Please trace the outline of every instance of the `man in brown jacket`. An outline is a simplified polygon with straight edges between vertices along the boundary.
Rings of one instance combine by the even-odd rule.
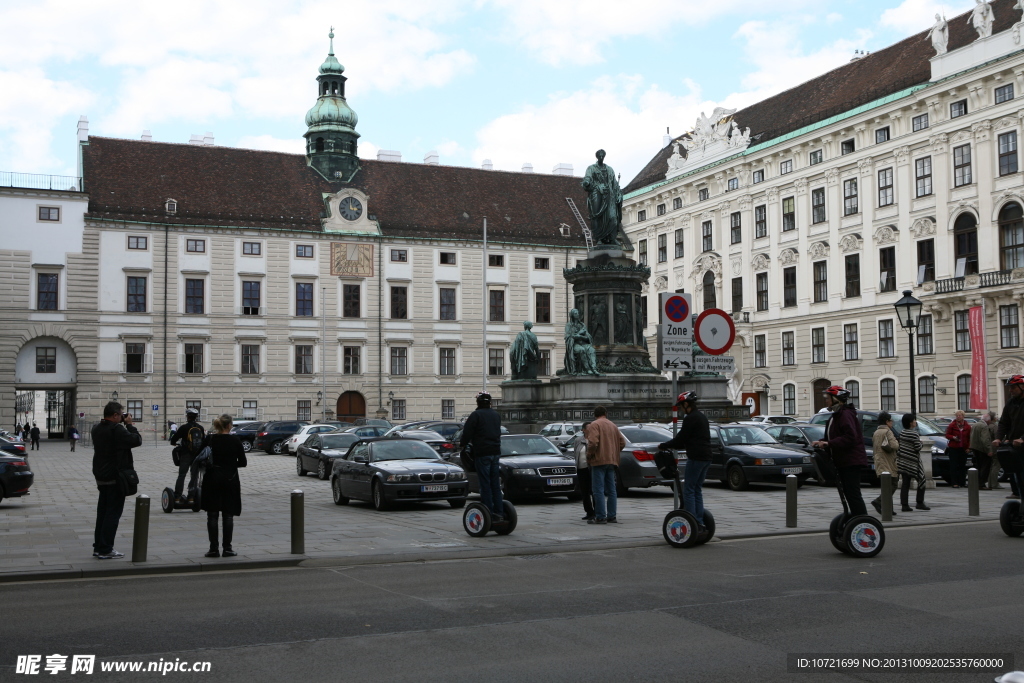
[[[588,520],[589,524],[617,523],[617,505],[616,472],[619,463],[620,453],[627,442],[615,424],[608,420],[604,406],[597,406],[594,410],[594,419],[585,430],[587,442],[587,462],[591,472],[591,482],[596,514],[596,518]]]

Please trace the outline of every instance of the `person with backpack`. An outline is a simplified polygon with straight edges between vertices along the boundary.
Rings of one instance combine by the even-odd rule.
[[[194,408],[189,408],[186,412],[186,423],[180,426],[170,440],[170,444],[176,447],[178,458],[178,475],[174,490],[175,499],[179,504],[184,502],[183,493],[185,477],[190,471],[193,460],[203,448],[206,435],[204,428],[197,421],[199,414]],[[195,473],[191,473],[188,485],[189,492],[193,489],[195,484]],[[186,502],[191,505],[193,500],[190,496]],[[180,440],[181,445],[177,446]]]

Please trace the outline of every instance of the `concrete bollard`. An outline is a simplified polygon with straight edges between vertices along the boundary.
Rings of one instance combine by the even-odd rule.
[[[304,554],[304,495],[302,490],[295,489],[291,493],[291,554]]]
[[[796,475],[789,474],[786,478],[786,528],[795,528],[797,525],[797,500],[798,480]]]
[[[147,561],[150,509],[150,500],[149,496],[143,494],[136,497],[132,552],[132,563],[139,563]]]
[[[977,469],[973,467],[968,470],[968,496],[969,516],[980,516],[979,493],[979,474]]]
[[[892,474],[888,472],[883,472],[880,477],[881,483],[881,522],[892,522],[892,507],[893,487]]]

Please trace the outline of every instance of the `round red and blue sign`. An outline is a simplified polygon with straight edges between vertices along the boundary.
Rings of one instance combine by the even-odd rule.
[[[689,319],[690,313],[689,307],[685,298],[681,296],[672,296],[667,299],[665,303],[665,314],[667,318],[673,322],[679,323]]]

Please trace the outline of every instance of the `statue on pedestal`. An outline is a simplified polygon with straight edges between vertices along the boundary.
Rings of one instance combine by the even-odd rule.
[[[533,323],[525,320],[523,330],[519,332],[512,345],[510,352],[512,375],[512,380],[537,379],[538,370],[537,366],[539,358],[539,346],[537,337],[531,330]]]
[[[945,54],[947,50],[949,35],[948,25],[945,19],[937,12],[935,16],[936,22],[930,30],[929,35],[937,56]]]
[[[991,6],[991,3],[986,0],[976,0],[976,5],[972,11],[969,21],[977,31],[979,39],[991,37],[994,20],[994,13]]]
[[[604,163],[605,151],[601,149],[596,152],[597,163],[590,165],[581,184],[588,194],[587,204],[593,238],[598,245],[618,245],[617,235],[620,227],[623,196],[613,169]]]
[[[581,320],[578,309],[571,309],[564,336],[566,346],[564,363],[565,375],[599,375],[595,350],[592,337]]]

